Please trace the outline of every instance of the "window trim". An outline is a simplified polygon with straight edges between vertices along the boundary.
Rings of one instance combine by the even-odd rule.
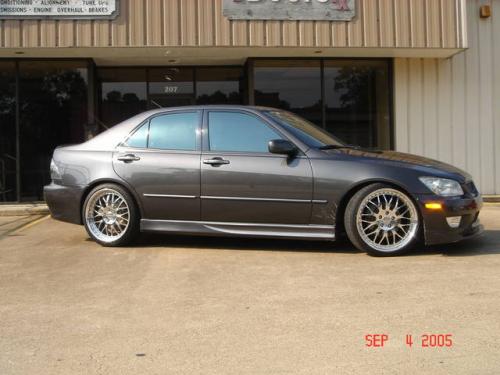
[[[216,109],[205,109],[203,116],[203,123],[202,136],[203,134],[202,151],[204,154],[219,155],[243,155],[257,156],[278,157],[282,158],[284,155],[279,155],[268,152],[237,151],[218,151],[210,149],[209,118],[209,113],[214,112],[235,113],[252,116],[263,123],[269,128],[280,135],[282,139],[287,140],[295,144],[295,142],[291,141],[286,134],[285,134],[278,128],[271,123],[264,117],[252,111],[248,111],[240,109],[230,109],[218,108]]]
[[[142,121],[138,126],[134,127],[124,139],[124,140],[120,142],[117,146],[117,147],[121,147],[129,149],[147,149],[147,147],[149,139],[149,119]],[[146,147],[137,147],[131,146],[126,144],[131,137],[141,129],[144,125],[147,125],[148,131],[147,129]]]

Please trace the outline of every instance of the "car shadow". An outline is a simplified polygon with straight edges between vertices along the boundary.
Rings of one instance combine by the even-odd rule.
[[[201,249],[247,251],[272,251],[295,252],[334,253],[356,254],[363,253],[354,247],[348,240],[343,238],[333,242],[325,241],[316,241],[277,239],[248,238],[230,237],[188,236],[177,236],[165,234],[143,233],[132,245],[126,246],[130,248],[167,247]],[[403,255],[408,257],[430,255],[439,255],[453,257],[500,254],[500,230],[486,230],[481,236],[458,243],[428,246],[419,245],[412,251]]]
[[[207,236],[177,236],[165,234],[145,233],[141,233],[140,237],[128,248],[149,247],[198,248],[218,250],[265,251],[302,252],[329,253],[333,252],[354,254],[362,252],[355,248],[349,241],[342,239],[335,241],[314,241],[300,240],[260,238],[227,237]]]
[[[431,249],[439,251],[446,256],[470,256],[500,254],[500,230],[486,230],[483,234],[478,237],[453,244],[449,244],[429,247]]]

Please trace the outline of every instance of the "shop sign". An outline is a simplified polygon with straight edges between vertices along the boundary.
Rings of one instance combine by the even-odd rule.
[[[7,19],[112,19],[117,17],[118,13],[118,4],[119,0],[0,0],[0,18]]]
[[[223,0],[223,14],[230,19],[241,20],[319,20],[342,21],[350,21],[355,15],[355,0]]]

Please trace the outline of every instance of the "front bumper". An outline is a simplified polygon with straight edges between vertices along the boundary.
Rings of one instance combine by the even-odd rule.
[[[446,198],[431,194],[426,195],[420,195],[416,197],[423,217],[425,242],[428,245],[457,242],[465,239],[474,237],[482,233],[484,229],[480,223],[478,218],[480,210],[482,207],[482,195]],[[457,228],[452,228],[447,221],[448,217],[461,217],[460,224]],[[426,208],[426,203],[440,203],[443,209],[433,210]]]
[[[84,188],[72,186],[67,186],[59,185],[53,182],[51,184],[44,187],[44,197],[53,218],[59,220],[76,224],[82,224],[80,206]]]

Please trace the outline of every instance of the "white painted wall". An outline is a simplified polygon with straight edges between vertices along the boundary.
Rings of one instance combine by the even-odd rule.
[[[467,8],[469,49],[448,59],[417,59],[395,58],[394,70],[395,94],[395,144],[398,151],[408,152],[426,156],[450,163],[464,169],[473,175],[476,183],[483,194],[500,194],[500,0],[467,0]],[[492,17],[485,19],[479,18],[479,7],[483,4],[490,4],[492,8]]]

